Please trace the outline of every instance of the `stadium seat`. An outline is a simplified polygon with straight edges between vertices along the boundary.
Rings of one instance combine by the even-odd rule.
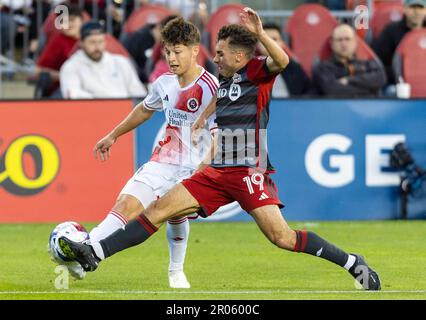
[[[170,15],[174,14],[172,11],[165,7],[158,5],[154,5],[148,4],[142,6],[134,11],[132,13],[124,24],[121,36],[120,37],[121,43],[130,34],[138,30],[148,23],[155,24],[159,22],[163,19]]]
[[[388,24],[393,22],[400,21],[403,17],[403,5],[400,3],[391,2],[389,3],[382,3],[376,6],[372,17],[370,23],[371,28],[370,29],[371,34],[368,35],[369,42],[377,38],[383,30]]]
[[[379,6],[383,4],[403,4],[404,2],[404,0],[374,0],[373,3],[373,10],[374,10]],[[368,1],[366,0],[346,0],[346,8],[349,10],[353,10],[356,6],[361,5],[367,5]]]
[[[206,34],[204,44],[210,51],[211,54],[214,55],[217,36],[218,32],[222,26],[230,24],[241,23],[240,14],[245,6],[241,4],[232,3],[234,4],[227,4],[222,6],[216,11],[212,14],[210,18],[206,27]]]
[[[285,31],[288,35],[290,47],[300,60],[302,66],[308,76],[311,76],[311,69],[314,59],[318,54],[325,41],[331,34],[333,29],[337,26],[338,22],[324,6],[316,4],[303,4],[296,9],[288,21]]]
[[[115,37],[110,34],[106,33],[106,51],[110,53],[122,55],[128,58],[130,58],[130,54],[129,53],[126,49]],[[71,51],[69,55],[70,56],[74,54],[79,48],[79,43],[77,43]]]
[[[395,79],[401,79],[411,85],[411,97],[426,97],[426,29],[411,30],[408,34],[407,33],[399,45],[396,51],[393,62],[393,67],[395,75]]]

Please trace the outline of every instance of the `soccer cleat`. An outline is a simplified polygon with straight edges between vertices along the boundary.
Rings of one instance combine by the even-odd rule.
[[[365,290],[377,291],[381,290],[381,283],[378,274],[372,269],[368,266],[363,256],[355,254],[350,254],[356,257],[356,259],[354,264],[349,270],[350,273],[358,282]]]
[[[186,289],[190,288],[190,284],[187,279],[183,271],[169,271],[168,275],[169,279],[169,285],[171,288],[182,289]]]
[[[85,271],[95,271],[99,264],[100,259],[96,257],[91,246],[86,244],[75,242],[65,237],[59,237],[58,243],[62,251],[66,257],[79,263]]]

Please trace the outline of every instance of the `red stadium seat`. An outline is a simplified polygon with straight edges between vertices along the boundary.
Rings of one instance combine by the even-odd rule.
[[[314,59],[318,54],[325,41],[331,34],[333,29],[337,26],[338,22],[324,6],[316,4],[303,4],[296,9],[288,21],[285,32],[288,34],[291,48],[300,60],[300,62],[307,75],[311,76],[311,69]]]
[[[349,10],[353,10],[356,6],[361,5],[367,5],[368,1],[366,0],[346,0],[346,8]],[[374,7],[373,8],[374,10],[379,6],[383,4],[403,4],[404,2],[404,0],[374,0],[373,3]]]
[[[215,49],[217,34],[221,27],[225,25],[232,24],[240,23],[241,21],[240,14],[243,10],[245,6],[241,4],[237,4],[233,3],[234,4],[227,4],[222,6],[216,11],[212,14],[210,18],[206,27],[206,31],[208,32],[209,40],[207,45],[209,46],[211,54],[214,55],[215,53]]]
[[[372,33],[372,39],[376,39],[387,25],[393,22],[400,21],[403,17],[403,5],[400,3],[389,2],[391,3],[384,3],[377,5],[374,11],[372,18],[370,22]]]
[[[130,58],[130,55],[126,49],[115,37],[110,34],[106,34],[106,51],[110,53],[117,54]],[[70,56],[76,52],[79,48],[79,43],[77,43],[71,51],[69,55]]]
[[[155,24],[159,22],[168,16],[173,14],[173,12],[165,7],[158,5],[152,5],[148,4],[142,6],[138,9],[132,12],[132,13],[125,24],[123,28],[123,32],[129,34],[134,32],[138,30],[148,23]]]
[[[356,54],[357,58],[364,60],[367,60],[378,59],[377,55],[374,52],[369,46],[361,37],[357,36],[357,47]],[[332,56],[331,41],[330,43],[331,37],[329,37],[324,43],[320,51],[319,56],[319,60],[322,61],[327,59],[331,57]]]
[[[403,80],[411,85],[411,97],[426,97],[426,29],[411,30],[408,34],[407,33],[399,45],[396,51],[393,64],[395,75],[395,79],[399,79],[401,77]]]

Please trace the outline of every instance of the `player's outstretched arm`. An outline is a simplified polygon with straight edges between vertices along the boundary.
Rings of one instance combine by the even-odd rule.
[[[146,109],[143,102],[134,107],[134,108],[124,120],[107,135],[105,137],[98,141],[93,150],[95,158],[97,158],[99,153],[101,161],[105,161],[111,156],[110,149],[119,136],[123,135],[132,130],[149,119],[150,119],[155,111],[153,111]]]
[[[259,41],[263,44],[267,51],[269,55],[266,62],[268,68],[271,73],[277,73],[282,71],[288,65],[289,61],[289,57],[281,47],[271,38],[267,35],[263,28],[261,20],[258,14],[252,9],[246,7],[241,15],[242,23],[247,29],[258,36]]]

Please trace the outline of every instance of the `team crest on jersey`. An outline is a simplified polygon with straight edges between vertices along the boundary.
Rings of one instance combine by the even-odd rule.
[[[232,101],[236,101],[241,95],[241,89],[240,85],[236,84],[232,84],[230,87],[229,94],[229,99]]]
[[[190,111],[194,112],[198,110],[200,106],[198,100],[195,98],[190,98],[187,102],[187,107]]]

